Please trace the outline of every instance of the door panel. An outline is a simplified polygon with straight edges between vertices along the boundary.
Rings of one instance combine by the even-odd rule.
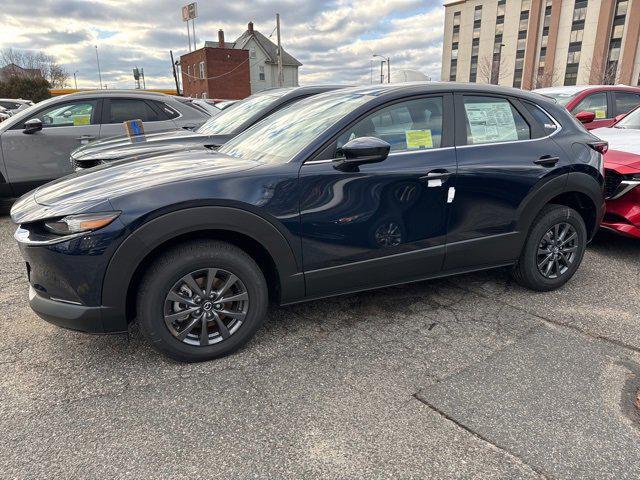
[[[500,97],[464,97],[506,102],[494,111],[498,117],[497,135],[501,135],[502,139],[485,136],[475,145],[471,139],[473,131],[482,133],[478,122],[474,128],[469,124],[468,115],[480,117],[480,111],[468,112],[463,103],[463,95],[456,95],[456,118],[462,118],[462,125],[456,125],[456,129],[465,132],[457,151],[458,166],[455,198],[450,207],[445,270],[507,263],[517,258],[521,247],[522,235],[516,230],[520,207],[530,194],[546,181],[568,172],[570,163],[564,152],[533,119],[524,109],[518,111],[510,101]],[[490,120],[486,127],[492,132],[494,126]]]
[[[447,221],[447,192],[454,179],[453,175],[438,185],[438,182],[420,179],[432,170],[444,170],[455,173],[455,151],[453,147],[418,153],[408,152],[392,154],[382,163],[361,166],[359,172],[340,172],[330,163],[309,164],[302,167],[300,175],[301,214],[304,264],[308,295],[314,296],[339,291],[400,282],[439,271],[442,263]]]

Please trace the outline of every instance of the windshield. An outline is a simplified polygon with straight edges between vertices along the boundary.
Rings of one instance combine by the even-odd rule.
[[[640,129],[640,108],[636,108],[636,109],[632,111],[615,125],[616,128],[635,129]]]
[[[241,101],[236,102],[221,113],[210,119],[195,131],[204,135],[227,134],[232,134],[245,122],[253,116],[268,108],[271,104],[291,91],[290,89],[278,89],[253,95]]]
[[[368,93],[352,92],[332,92],[315,96],[296,103],[272,115],[233,139],[221,147],[219,151],[232,156],[256,160],[269,159],[284,163],[289,161],[305,147],[326,130],[347,114],[373,98]]]

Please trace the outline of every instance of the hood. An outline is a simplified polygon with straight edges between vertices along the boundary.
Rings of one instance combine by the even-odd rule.
[[[103,139],[81,146],[71,153],[71,158],[77,162],[107,160],[107,161],[150,152],[159,153],[176,150],[197,144],[207,144],[209,137],[184,129],[177,129],[147,134],[131,138],[125,135]]]
[[[39,205],[76,204],[95,203],[165,184],[209,177],[251,169],[259,165],[258,162],[231,157],[207,150],[190,150],[146,158],[135,161],[118,162],[81,171],[45,185],[34,191],[34,199]]]
[[[598,128],[590,132],[609,143],[609,148],[604,158],[605,162],[605,167],[620,170],[616,167],[626,167],[623,173],[634,173],[640,170],[640,130],[632,129],[611,128]]]

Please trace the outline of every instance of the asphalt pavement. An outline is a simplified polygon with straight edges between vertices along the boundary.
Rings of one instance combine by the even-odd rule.
[[[576,277],[561,290],[544,294],[530,292],[512,283],[505,269],[397,287],[273,309],[265,326],[241,352],[220,360],[198,364],[180,364],[163,358],[147,346],[134,324],[128,336],[90,336],[63,330],[42,321],[28,308],[26,270],[12,237],[13,227],[6,216],[0,219],[0,326],[3,333],[0,339],[0,477],[5,478],[147,478],[270,478],[477,478],[640,479],[640,418],[633,404],[640,382],[640,242],[601,233],[592,244]]]

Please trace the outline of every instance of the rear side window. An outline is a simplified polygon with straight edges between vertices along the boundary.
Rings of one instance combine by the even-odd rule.
[[[539,107],[533,104],[526,102],[522,102],[528,111],[539,124],[544,131],[546,135],[550,135],[552,133],[557,129],[557,125],[550,116]]]
[[[425,150],[441,147],[443,120],[443,97],[430,97],[397,103],[379,110],[366,117],[349,128],[338,137],[337,148],[339,149],[349,141],[355,138],[369,136],[380,138],[388,142],[391,146],[391,151],[414,150]]]
[[[472,96],[464,96],[464,108],[466,117],[467,139],[467,144],[479,144],[526,140],[531,138],[530,126],[507,99],[494,97]]]
[[[576,114],[582,112],[582,111],[593,112],[596,120],[601,119],[610,118],[607,103],[607,97],[605,92],[601,92],[589,95],[582,100],[580,102],[577,106],[572,109],[572,113]]]
[[[153,105],[155,106],[157,110],[161,112],[165,119],[174,119],[179,117],[180,113],[173,108],[166,104],[162,102],[156,101],[152,101]]]
[[[615,92],[614,94],[616,111],[616,115],[624,114],[627,113],[637,106],[640,102],[640,95],[631,93],[623,92]]]
[[[131,120],[139,119],[145,122],[151,122],[160,120],[157,113],[144,100],[134,99],[112,99],[110,102],[110,110],[108,116],[108,123],[120,123]]]

